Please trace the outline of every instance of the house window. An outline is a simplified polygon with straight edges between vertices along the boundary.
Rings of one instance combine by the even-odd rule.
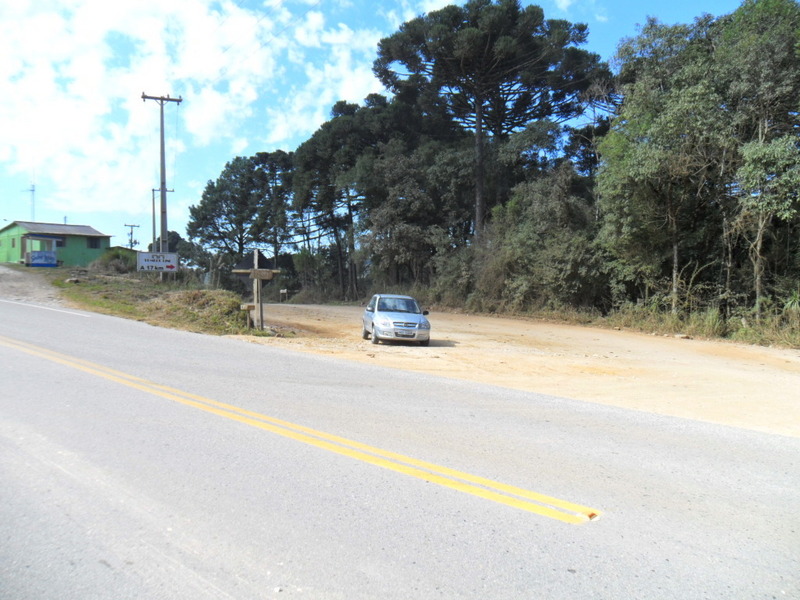
[[[14,248],[16,247],[16,238],[11,238],[11,247]]]
[[[99,249],[100,247],[100,239],[98,238],[87,238],[87,247],[90,249]]]
[[[63,238],[57,238],[56,241],[56,248],[61,248],[65,247],[65,239]]]

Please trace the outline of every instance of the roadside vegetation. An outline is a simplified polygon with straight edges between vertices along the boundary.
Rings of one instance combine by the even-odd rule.
[[[162,282],[158,274],[137,274],[134,269],[122,268],[113,252],[86,269],[71,269],[63,268],[47,270],[47,275],[65,299],[75,306],[92,311],[141,321],[158,326],[219,335],[248,333],[270,335],[269,331],[262,332],[247,329],[245,313],[240,310],[241,298],[239,294],[221,289],[207,289],[192,272],[183,272]]]

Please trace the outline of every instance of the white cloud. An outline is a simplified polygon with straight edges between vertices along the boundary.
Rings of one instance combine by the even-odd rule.
[[[575,0],[555,0],[555,3],[558,9],[566,12],[575,2]]]
[[[305,18],[305,22],[295,30],[295,39],[301,46],[312,47],[321,47],[321,42],[320,38],[324,28],[324,17],[321,12],[313,11],[307,14]]]
[[[420,0],[414,1],[406,0],[402,0],[387,10],[380,6],[378,10],[384,17],[392,29],[392,33],[404,23],[422,15],[443,8],[448,5],[455,3],[463,4],[463,1],[455,2],[452,0]]]
[[[424,0],[419,3],[417,10],[419,14],[427,13],[432,11],[441,9],[448,5],[454,3],[449,0]]]
[[[303,77],[299,78],[303,85],[293,85],[285,97],[281,98],[277,106],[271,105],[265,111],[268,124],[268,133],[263,140],[270,148],[281,147],[287,150],[286,141],[299,137],[307,137],[330,117],[330,110],[334,103],[340,100],[360,102],[369,94],[382,91],[382,87],[373,75],[371,69],[378,41],[385,34],[377,30],[355,30],[344,24],[338,23],[328,28],[322,27],[322,22],[314,20],[314,34],[319,50],[312,54],[298,49],[289,53],[291,60],[302,61]],[[301,26],[303,33],[299,39],[306,43],[309,27],[307,22]]]
[[[607,10],[603,3],[596,0],[553,0],[556,8],[560,11],[567,14],[568,17],[578,20],[590,19],[600,23],[604,23],[608,21]]]

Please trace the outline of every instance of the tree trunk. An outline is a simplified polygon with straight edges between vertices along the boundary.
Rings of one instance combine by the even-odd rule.
[[[751,259],[754,269],[755,310],[756,314],[756,321],[760,323],[761,313],[761,305],[764,297],[763,288],[764,256],[762,252],[764,236],[767,226],[772,215],[762,212],[757,215],[756,232],[756,237],[754,241],[751,245]]]
[[[357,268],[354,260],[355,254],[355,234],[354,213],[350,196],[348,190],[347,197],[348,220],[349,220],[347,235],[347,243],[348,287],[347,300],[355,300],[359,297]]]
[[[673,256],[672,275],[671,306],[671,312],[676,315],[678,311],[678,298],[679,292],[678,288],[679,284],[679,270],[678,266],[679,262],[679,246],[677,236],[677,232],[674,232],[672,236],[672,252]]]
[[[733,250],[733,233],[727,216],[723,216],[723,233],[724,255],[724,261],[725,281],[721,308],[725,319],[730,318],[731,307],[730,303],[732,295]]]
[[[482,99],[480,96],[476,96],[475,129],[475,229],[474,234],[476,239],[480,238],[484,226],[485,204],[484,189],[485,175],[484,152],[484,135],[482,119],[483,114]]]
[[[672,278],[671,301],[671,310],[672,314],[677,314],[678,310],[679,262],[679,243],[678,226],[677,222],[678,218],[678,209],[671,198],[671,189],[667,201],[667,215],[671,245],[672,245]]]
[[[340,298],[345,299],[347,287],[345,276],[345,252],[342,243],[340,233],[336,224],[336,220],[334,214],[330,212],[331,229],[333,236],[336,249],[336,253],[339,289],[340,289]]]

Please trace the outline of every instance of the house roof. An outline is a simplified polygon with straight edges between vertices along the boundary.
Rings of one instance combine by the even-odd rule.
[[[111,237],[100,232],[90,226],[84,225],[74,225],[16,221],[11,225],[15,224],[33,234],[52,235],[73,235],[91,237]]]

